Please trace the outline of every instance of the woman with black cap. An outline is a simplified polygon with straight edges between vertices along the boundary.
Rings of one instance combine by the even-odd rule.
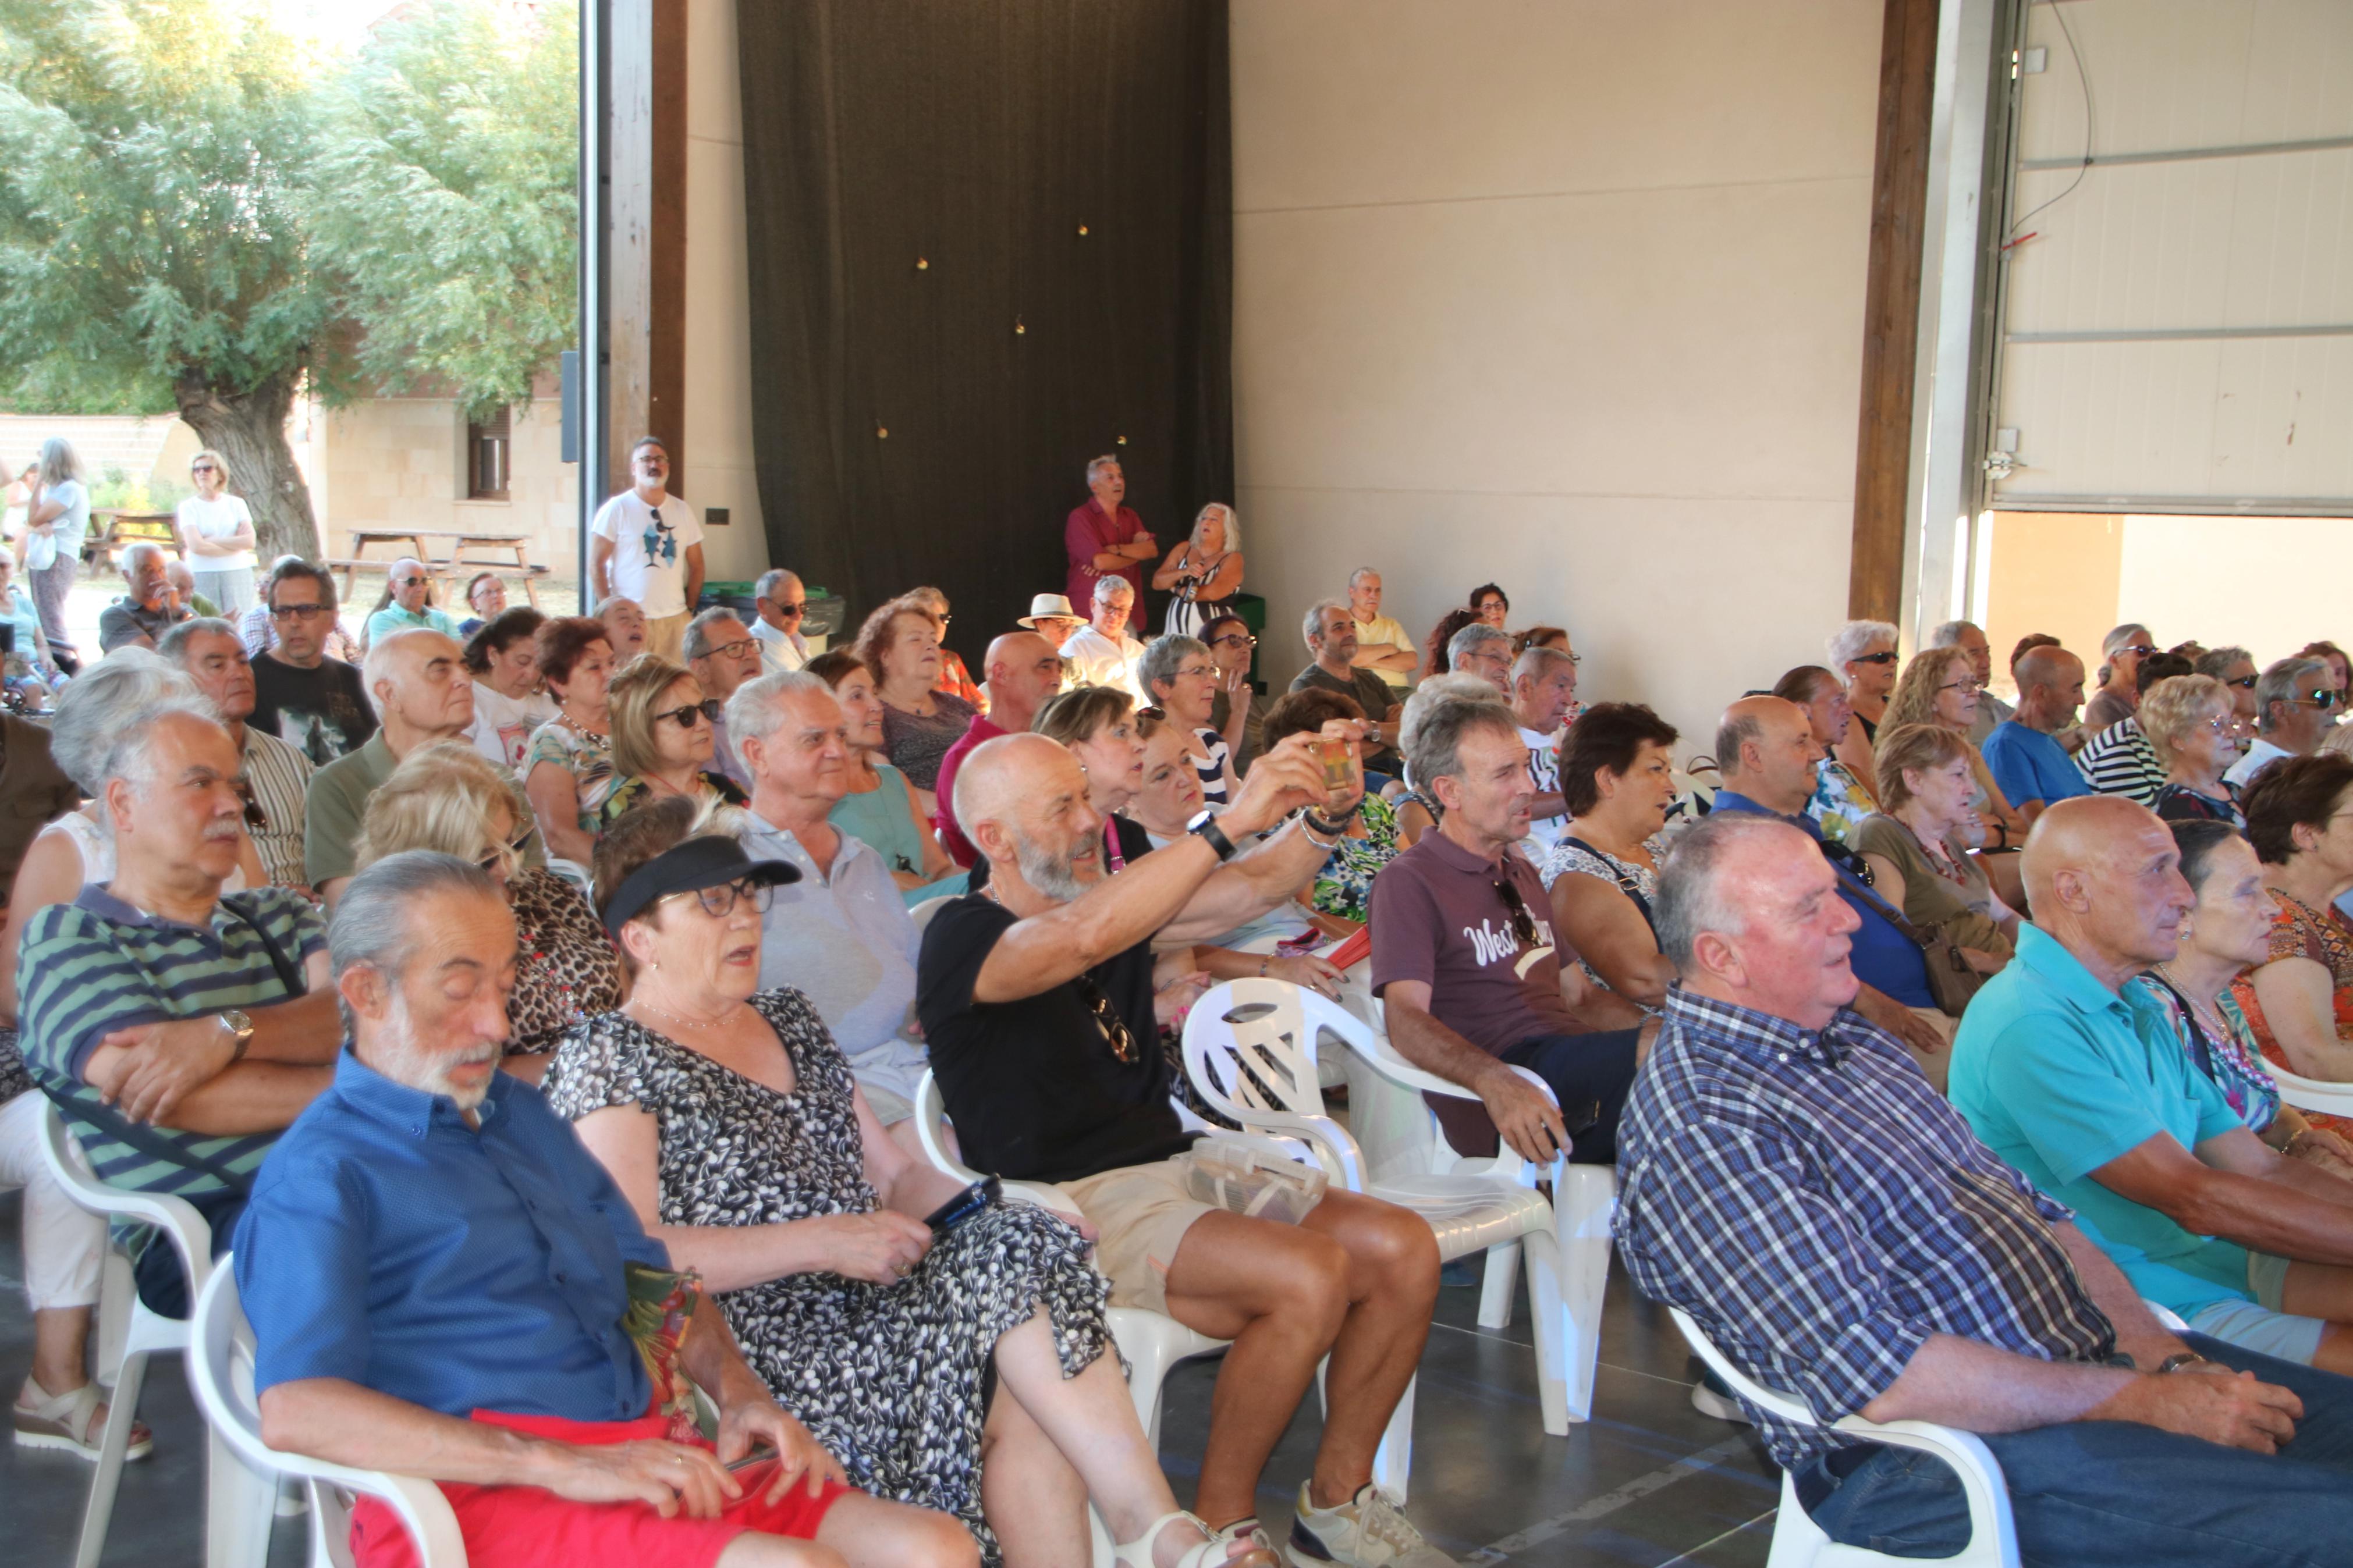
[[[1137,1422],[1108,1335],[1105,1285],[1088,1259],[1088,1238],[1046,1208],[991,1203],[960,1223],[925,1223],[961,1194],[957,1183],[908,1156],[884,1133],[814,1007],[795,989],[757,992],[762,913],[799,874],[788,861],[750,859],[734,837],[700,831],[691,804],[669,798],[617,820],[598,843],[596,874],[602,916],[636,982],[627,1005],[575,1028],[559,1047],[543,1091],[612,1175],[679,1268],[697,1270],[772,1392],[871,1494],[955,1512],[994,1561],[1082,1561],[1089,1551],[1085,1506],[1092,1496],[1134,1568],[1154,1568],[1153,1544],[1167,1531],[1184,1549],[1179,1564],[1274,1568],[1264,1551],[1213,1542],[1199,1521],[1180,1513]]]

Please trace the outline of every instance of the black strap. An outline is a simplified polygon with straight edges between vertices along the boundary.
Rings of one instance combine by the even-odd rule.
[[[1658,934],[1651,906],[1636,880],[1616,860],[1574,835],[1564,836],[1563,842],[1592,857],[1609,868],[1618,887],[1633,903],[1651,931],[1655,942]]]
[[[300,970],[278,946],[259,921],[245,905],[237,903],[236,894],[225,894],[220,900],[253,932],[262,948],[289,1000],[307,994],[307,984]]]
[[[2219,1083],[2221,1079],[2215,1069],[2211,1041],[2188,998],[2168,981],[2152,971],[2147,976],[2173,997],[2189,1029],[2192,1047],[2200,1070],[2209,1079]]]

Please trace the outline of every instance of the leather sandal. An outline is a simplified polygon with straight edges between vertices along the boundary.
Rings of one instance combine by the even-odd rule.
[[[1261,1532],[1256,1533],[1250,1550],[1230,1556],[1233,1538],[1226,1531],[1214,1531],[1190,1511],[1177,1510],[1155,1521],[1139,1539],[1114,1547],[1114,1568],[1156,1568],[1151,1547],[1164,1529],[1177,1520],[1190,1522],[1207,1539],[1187,1551],[1176,1561],[1176,1568],[1281,1568],[1281,1562]],[[1256,1521],[1244,1521],[1237,1523],[1256,1531]],[[1235,1534],[1240,1534],[1239,1527],[1228,1527]]]
[[[67,1394],[52,1396],[29,1377],[13,1410],[15,1440],[19,1446],[70,1452],[93,1462],[100,1457],[105,1424],[98,1411],[108,1403],[94,1380]],[[144,1459],[153,1452],[153,1435],[145,1424],[133,1420],[125,1454],[126,1460]],[[30,1406],[22,1402],[26,1396],[39,1402]],[[112,1420],[114,1412],[109,1407],[105,1420]]]

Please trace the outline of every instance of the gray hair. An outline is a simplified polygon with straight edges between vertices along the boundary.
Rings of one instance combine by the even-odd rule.
[[[1518,681],[1523,679],[1544,679],[1555,662],[1572,665],[1577,662],[1569,652],[1557,647],[1532,644],[1520,654],[1512,668],[1511,675],[1515,689]]]
[[[2211,649],[2194,661],[2194,673],[2226,679],[2226,671],[2233,665],[2242,660],[2252,664],[2255,662],[2250,650],[2239,646],[2227,646]]]
[[[108,738],[108,743],[96,766],[98,787],[89,793],[102,796],[107,783],[118,779],[128,781],[142,791],[155,782],[153,753],[165,721],[177,717],[194,718],[216,730],[221,726],[218,712],[213,702],[191,690],[188,694],[167,697],[146,705],[129,715],[126,729]],[[111,837],[111,819],[105,823]]]
[[[2102,639],[2101,647],[2103,659],[2111,657],[2121,648],[2133,645],[2137,640],[2148,637],[2148,628],[2138,623],[2125,623],[2112,628]]]
[[[1086,481],[1091,485],[1096,480],[1106,467],[1121,466],[1121,459],[1114,454],[1106,453],[1092,458],[1086,466]]]
[[[1238,516],[1230,505],[1219,501],[1206,504],[1195,517],[1189,539],[1198,543],[1202,525],[1214,514],[1218,516],[1223,526],[1225,550],[1231,552],[1241,549]]]
[[[1898,629],[1890,622],[1855,618],[1845,623],[1827,640],[1828,665],[1843,681],[1846,678],[1846,666],[1862,656],[1875,642],[1885,641],[1892,646],[1899,641]]]
[[[683,634],[682,652],[689,661],[708,658],[719,644],[710,634],[712,626],[723,621],[733,621],[739,627],[744,626],[742,617],[733,608],[721,605],[699,613],[690,622]]]
[[[1096,604],[1105,603],[1124,593],[1133,597],[1134,586],[1125,577],[1114,574],[1098,576],[1091,595]]]
[[[1147,702],[1155,703],[1159,700],[1154,683],[1165,681],[1172,683],[1179,668],[1187,658],[1196,656],[1209,658],[1209,649],[1206,644],[1189,636],[1172,634],[1162,636],[1147,644],[1137,664],[1136,678],[1144,690]]]
[[[1356,568],[1351,574],[1347,582],[1348,588],[1352,591],[1357,587],[1366,575],[1380,575],[1377,568],[1366,565]]]
[[[1930,631],[1924,646],[1930,649],[1960,647],[1963,633],[1973,630],[1982,632],[1975,624],[1964,618],[1941,623]]]
[[[338,603],[334,583],[326,569],[298,555],[290,554],[277,558],[259,591],[259,601],[265,607],[274,607],[273,595],[276,587],[287,580],[299,577],[311,580],[315,585],[319,600],[330,613],[335,611]]]
[[[1762,712],[1745,713],[1736,717],[1728,710],[1719,725],[1715,737],[1715,752],[1720,777],[1728,781],[1734,774],[1743,772],[1742,749],[1748,742],[1757,740],[1763,735]]]
[[[39,449],[39,478],[45,487],[69,481],[79,481],[83,476],[82,465],[73,446],[65,437],[52,437],[43,442]]]
[[[366,966],[397,983],[418,947],[408,912],[413,905],[436,893],[461,892],[505,902],[496,884],[475,864],[438,851],[417,849],[390,854],[358,871],[347,883],[328,924],[327,937],[332,975],[337,982],[353,966]],[[346,1033],[353,1027],[348,1005],[341,1005]]]
[[[1328,612],[1338,611],[1344,614],[1349,614],[1347,605],[1337,599],[1326,598],[1316,601],[1306,612],[1302,622],[1303,637],[1311,649],[1319,646],[1323,638],[1324,617]]]
[[[242,652],[242,637],[238,629],[226,619],[217,617],[196,617],[177,623],[167,630],[155,645],[154,652],[162,658],[185,668],[188,660],[187,645],[198,636],[215,634],[227,637],[237,642]]]
[[[756,597],[772,599],[776,591],[785,580],[799,581],[797,574],[784,568],[772,568],[759,574],[754,583],[754,593]]]
[[[1506,633],[1482,622],[1472,622],[1459,629],[1447,644],[1447,659],[1450,671],[1459,665],[1461,658],[1487,641],[1510,642]]]
[[[137,561],[144,556],[153,555],[160,559],[164,557],[164,552],[160,545],[151,541],[140,541],[131,544],[122,551],[120,559],[121,569],[123,576],[128,579]]]
[[[166,703],[203,700],[194,682],[185,671],[151,650],[127,647],[115,651],[69,682],[58,697],[50,732],[50,753],[62,770],[89,797],[102,795],[113,750],[120,740],[140,729],[146,711]]]
[[[636,601],[621,595],[616,594],[607,596],[596,604],[593,612],[594,618],[601,619],[617,605],[627,605],[643,614],[642,606]]]
[[[2291,656],[2275,662],[2262,671],[2256,689],[2259,731],[2268,733],[2276,728],[2273,713],[2273,703],[2292,700],[2305,680],[2329,669],[2324,660]]]
[[[390,667],[393,650],[405,641],[422,637],[442,637],[446,635],[421,626],[400,628],[372,643],[364,657],[362,668],[364,689],[379,713],[384,710],[385,703],[376,694],[377,684],[392,679]]]
[[[1720,885],[1724,859],[1744,839],[1764,833],[1797,831],[1777,817],[1758,813],[1715,812],[1682,832],[1661,867],[1651,904],[1660,951],[1685,978],[1692,973],[1696,940],[1704,932],[1742,935],[1746,928],[1746,914],[1724,896]]]
[[[780,699],[792,695],[820,694],[832,699],[834,689],[821,678],[802,670],[765,674],[741,685],[728,700],[725,709],[727,743],[740,765],[744,761],[742,747],[745,742],[755,739],[765,742],[783,726]]]
[[[1516,718],[1490,684],[1475,677],[1462,677],[1478,687],[1475,694],[1458,686],[1442,688],[1438,680],[1425,682],[1409,700],[1400,738],[1415,788],[1431,791],[1438,777],[1460,775],[1460,746],[1465,737],[1475,732],[1492,731],[1509,735],[1516,745],[1519,731]]]

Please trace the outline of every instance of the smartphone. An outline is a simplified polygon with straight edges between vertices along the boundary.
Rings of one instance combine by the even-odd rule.
[[[991,1175],[971,1184],[925,1217],[924,1223],[934,1234],[943,1234],[976,1217],[1001,1197],[1001,1184],[997,1176]]]

